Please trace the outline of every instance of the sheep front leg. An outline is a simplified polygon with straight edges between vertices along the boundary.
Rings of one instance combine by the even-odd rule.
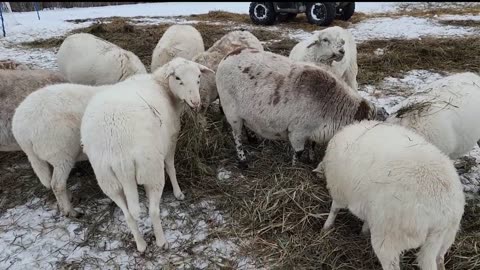
[[[173,145],[171,150],[167,156],[165,160],[165,168],[168,175],[171,183],[172,185],[174,195],[176,199],[180,200],[184,200],[185,196],[182,192],[179,186],[176,175],[176,170],[174,164],[174,158],[176,145],[176,141]]]
[[[237,117],[231,116],[226,114],[227,120],[231,126],[232,128],[232,132],[236,148],[237,155],[239,162],[239,168],[244,169],[248,168],[248,166],[246,156],[243,147],[242,140],[243,120]]]
[[[334,199],[332,202],[332,203],[329,215],[323,227],[323,230],[328,230],[332,228],[337,215],[341,208],[339,204],[338,205]]]
[[[293,155],[292,162],[292,166],[295,166],[298,160],[301,158],[304,151],[306,140],[307,142],[307,136],[304,136],[300,134],[294,132],[290,132],[289,135],[289,140],[295,152]]]

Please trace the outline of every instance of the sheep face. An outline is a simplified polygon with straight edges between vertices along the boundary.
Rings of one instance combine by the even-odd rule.
[[[322,32],[318,32],[315,40],[306,47],[314,49],[316,61],[325,63],[330,64],[334,61],[340,61],[343,59],[345,52],[344,45],[346,41],[337,34],[339,33],[324,31],[320,31]]]
[[[212,70],[202,65],[183,59],[183,63],[175,66],[175,68],[169,73],[168,80],[169,86],[172,92],[176,97],[185,102],[192,108],[196,110],[199,110],[201,106],[201,100],[199,91],[201,75],[208,72],[215,73]]]

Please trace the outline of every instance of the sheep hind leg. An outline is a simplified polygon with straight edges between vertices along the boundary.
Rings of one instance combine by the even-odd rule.
[[[445,270],[445,266],[444,259],[445,255],[450,247],[453,243],[455,239],[456,235],[456,230],[450,230],[445,234],[443,238],[443,242],[439,252],[437,255],[436,260],[438,270]]]
[[[164,249],[168,249],[168,243],[166,240],[162,226],[160,216],[160,207],[161,197],[163,192],[164,186],[164,176],[163,171],[159,174],[163,175],[163,182],[161,178],[158,183],[152,184],[145,184],[145,189],[147,197],[149,201],[149,214],[153,225],[156,242],[157,246]],[[162,176],[159,177],[162,178]]]
[[[441,251],[442,246],[444,238],[444,233],[443,235],[439,234],[429,234],[426,239],[425,243],[423,244],[417,257],[420,269],[425,270],[437,270],[438,257]]]
[[[79,213],[73,209],[71,202],[71,196],[67,190],[67,181],[71,171],[74,166],[74,161],[66,161],[54,165],[54,167],[51,184],[60,209],[65,216],[72,217],[78,217]]]
[[[45,161],[39,158],[34,152],[26,151],[27,156],[33,170],[39,179],[42,184],[48,189],[52,188],[51,187],[51,185],[52,173],[49,164]]]
[[[135,240],[138,251],[142,253],[146,250],[147,244],[140,232],[138,228],[138,225],[136,221],[130,213],[128,209],[126,199],[122,189],[119,189],[113,192],[105,192],[107,196],[111,198],[115,203],[122,211],[125,217],[127,224],[133,235]]]
[[[382,266],[382,270],[400,270],[400,266],[399,259],[401,252],[395,249],[392,245],[393,244],[391,239],[388,239],[388,236],[380,234],[373,232],[371,237],[371,241],[373,249]]]

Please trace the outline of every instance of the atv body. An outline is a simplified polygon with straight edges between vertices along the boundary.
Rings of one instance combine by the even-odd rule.
[[[353,15],[355,8],[355,2],[251,2],[249,12],[250,17],[253,23],[260,25],[273,25],[277,19],[280,21],[287,21],[295,18],[298,13],[305,13],[310,23],[322,26],[327,26],[331,24],[335,18],[347,21]]]

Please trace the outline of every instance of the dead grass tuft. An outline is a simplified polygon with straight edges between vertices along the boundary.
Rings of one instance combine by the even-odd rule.
[[[480,21],[476,20],[440,20],[438,21],[440,24],[447,25],[463,27],[473,27],[480,28]]]
[[[359,70],[357,81],[361,84],[374,84],[379,82],[388,76],[398,76],[402,73],[415,69],[421,69],[439,72],[463,72],[468,71],[480,73],[480,37],[472,36],[474,37],[444,38],[435,38],[431,37],[419,39],[403,40],[405,39],[371,40],[358,44],[358,60]],[[384,49],[384,55],[375,55],[373,52],[379,48]]]

